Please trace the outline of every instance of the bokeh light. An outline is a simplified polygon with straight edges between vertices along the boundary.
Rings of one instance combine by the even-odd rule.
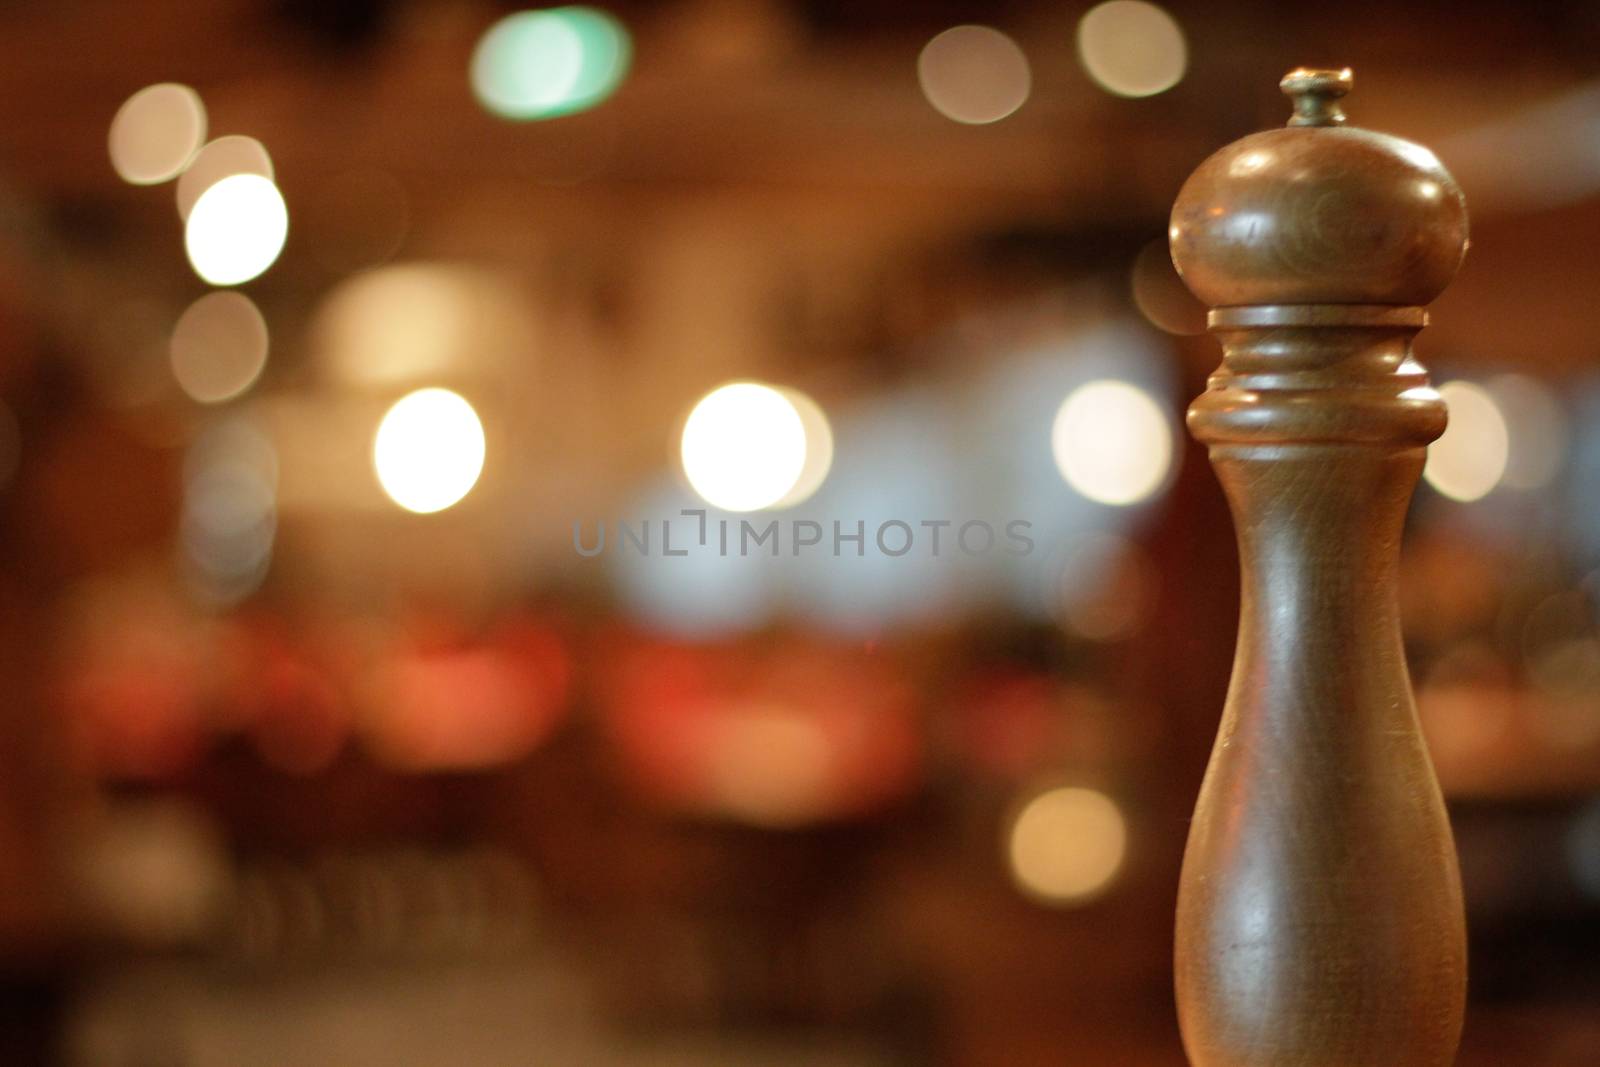
[[[803,503],[815,494],[826,479],[832,464],[834,453],[833,433],[827,416],[818,404],[806,394],[792,387],[779,390],[795,409],[801,420],[805,438],[805,457],[801,472],[794,484],[774,506],[780,508],[792,507]]]
[[[962,25],[941,32],[927,43],[918,58],[918,75],[922,90],[931,105],[948,119],[965,124],[988,124],[1010,116],[1026,102],[1031,90],[1031,71],[1025,54],[1012,38],[988,26]]]
[[[1550,388],[1536,379],[1520,374],[1507,374],[1496,377],[1486,385],[1506,421],[1508,437],[1508,457],[1502,483],[1507,489],[1536,490],[1550,484],[1560,469],[1569,446],[1570,430],[1566,412]]]
[[[1110,0],[1086,12],[1079,24],[1077,38],[1079,56],[1088,74],[1106,91],[1123,97],[1144,97],[1158,94],[1179,83],[1187,66],[1187,47],[1181,28],[1166,11],[1154,4],[1136,0]]]
[[[1042,792],[1026,802],[1012,821],[1007,840],[1008,865],[1019,888],[1040,902],[1059,904],[1082,904],[1105,892],[1122,868],[1127,846],[1127,827],[1122,813],[1112,799],[1096,790],[1080,787],[1059,787]]]
[[[286,241],[289,218],[284,200],[273,182],[256,174],[236,174],[214,184],[202,194],[188,217],[185,233],[186,248],[193,269],[206,282],[221,286],[241,284],[258,276],[274,264]]]
[[[837,772],[831,743],[816,716],[782,706],[760,704],[730,709],[718,718],[709,739],[706,770],[712,799],[719,810],[742,821],[763,827],[786,827],[804,824],[825,815]]]
[[[1128,536],[1155,517],[1146,506],[1112,509],[1063,484],[1064,474],[1053,447],[1053,431],[1065,398],[1089,382],[1112,381],[1129,384],[1160,400],[1164,412],[1179,389],[1179,367],[1166,340],[1130,316],[1120,316],[1085,329],[1067,329],[1044,335],[1006,360],[995,360],[984,366],[980,387],[965,392],[960,405],[968,413],[956,430],[955,476],[961,485],[960,512],[1028,518],[1036,550],[1023,555],[1001,554],[982,584],[986,595],[999,595],[1038,624],[1065,623],[1063,607],[1071,598],[1091,595],[1101,576],[1077,566],[1077,549],[1096,532]]]
[[[204,140],[207,123],[205,108],[198,94],[186,85],[164,83],[146,87],[133,95],[120,107],[111,124],[108,142],[108,150],[113,167],[122,179],[136,185],[158,184],[178,176],[195,156]]]
[[[180,219],[187,220],[196,202],[212,186],[223,179],[238,174],[253,174],[275,181],[275,171],[269,152],[258,139],[242,135],[227,135],[206,143],[179,177],[175,190],[176,204]]]
[[[513,366],[526,367],[538,346],[525,295],[510,277],[479,265],[431,261],[392,264],[352,275],[333,289],[316,311],[311,325],[310,346],[320,371],[341,384],[396,391],[441,380],[459,380],[472,375],[496,376]]]
[[[210,428],[191,444],[185,459],[185,486],[180,524],[180,540],[191,590],[203,601],[225,607],[243,600],[259,587],[270,567],[277,522],[278,455],[271,441],[253,424],[235,417]]]
[[[1449,408],[1449,423],[1443,435],[1429,447],[1424,476],[1430,486],[1446,497],[1461,502],[1472,502],[1480,499],[1496,488],[1506,470],[1509,453],[1509,435],[1506,420],[1494,397],[1483,387],[1464,381],[1443,383],[1437,390]]]
[[[744,512],[768,508],[780,502],[795,488],[806,468],[807,440],[805,422],[791,399],[779,390],[755,382],[737,382],[716,389],[696,404],[684,426],[681,442],[681,456],[684,473],[695,492],[709,504],[729,511]]]
[[[109,806],[87,825],[73,862],[87,910],[96,928],[150,949],[174,949],[200,943],[222,912],[231,882],[223,836],[213,817],[189,800],[165,798],[128,800]]]
[[[1139,311],[1152,325],[1169,334],[1188,336],[1204,333],[1207,328],[1207,308],[1188,289],[1173,265],[1167,240],[1162,238],[1147,243],[1136,257],[1131,273],[1130,284],[1132,298]]]
[[[485,109],[511,120],[529,120],[549,118],[585,110],[605,100],[625,78],[631,57],[631,42],[624,26],[607,13],[580,5],[546,10],[517,12],[499,21],[484,34],[473,55],[470,73],[473,90]]]
[[[1147,499],[1161,487],[1171,470],[1173,452],[1172,433],[1167,416],[1149,393],[1131,383],[1115,380],[1098,380],[1084,384],[1072,392],[1062,404],[1053,422],[1051,445],[1057,467],[1070,486],[1089,499],[1107,505],[1129,505]]]
[[[439,512],[461,501],[476,484],[485,462],[486,446],[482,425],[472,406],[462,396],[442,388],[426,388],[407,395],[391,407],[381,421],[373,443],[373,463],[379,482],[388,496],[403,509],[420,514]]]
[[[547,738],[560,721],[565,708],[567,670],[565,652],[553,636],[530,630],[504,641],[483,645],[404,648],[385,660],[370,683],[380,699],[363,724],[367,749],[384,765],[405,771],[471,770],[504,765],[524,758]]]
[[[252,385],[265,366],[269,347],[267,323],[253,302],[240,292],[212,292],[191,303],[174,326],[170,347],[171,364],[174,376],[185,393],[200,403],[217,403],[238,396]]]

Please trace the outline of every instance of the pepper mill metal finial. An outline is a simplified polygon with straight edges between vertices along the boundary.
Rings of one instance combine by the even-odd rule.
[[[1286,75],[1280,82],[1280,89],[1295,101],[1295,113],[1287,123],[1292,126],[1311,125],[1315,126],[1342,125],[1346,120],[1338,100],[1348,94],[1353,86],[1353,73],[1348,67],[1336,71],[1297,68]]]
[[[1188,413],[1189,427],[1208,448],[1235,519],[1243,572],[1240,626],[1233,678],[1187,845],[1177,911],[1176,990],[1185,1045],[1194,1067],[1444,1067],[1455,1058],[1465,1000],[1465,928],[1456,857],[1442,798],[1419,730],[1401,642],[1396,586],[1401,529],[1429,444],[1445,428],[1446,407],[1411,354],[1411,341],[1428,320],[1425,308],[1452,280],[1467,246],[1467,219],[1461,190],[1429,150],[1398,138],[1344,125],[1335,102],[1350,85],[1349,72],[1294,71],[1282,83],[1296,103],[1288,127],[1246,136],[1202,162],[1178,195],[1169,230],[1174,261],[1190,288],[1213,308],[1208,319],[1224,350],[1224,360]]]

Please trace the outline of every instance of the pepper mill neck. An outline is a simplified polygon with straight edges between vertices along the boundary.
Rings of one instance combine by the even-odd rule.
[[[1466,206],[1458,185],[1431,150],[1410,141],[1346,124],[1341,102],[1354,85],[1351,71],[1296,69],[1279,83],[1295,107],[1287,126],[1251,134],[1221,149],[1201,164],[1182,187],[1172,213],[1169,233],[1175,266],[1195,295],[1215,309],[1255,305],[1379,305],[1420,307],[1433,301],[1453,279],[1468,245]]]
[[[1280,89],[1294,101],[1294,113],[1287,123],[1288,126],[1335,126],[1345,124],[1346,118],[1338,101],[1350,92],[1353,86],[1353,72],[1348,68],[1337,70],[1322,70],[1297,68],[1284,76],[1280,83]]]

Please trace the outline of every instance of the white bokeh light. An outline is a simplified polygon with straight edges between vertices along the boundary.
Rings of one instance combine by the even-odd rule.
[[[420,261],[388,265],[349,276],[328,294],[312,317],[309,348],[321,371],[340,384],[379,389],[413,388],[441,380],[462,381],[468,376],[492,377],[504,373],[512,363],[524,363],[536,349],[528,308],[512,277],[472,264]]]
[[[831,425],[824,411],[812,398],[797,389],[785,388],[780,390],[795,408],[801,419],[805,437],[805,457],[801,473],[793,485],[773,507],[789,508],[803,503],[815,494],[826,479],[833,461],[834,443]]]
[[[108,140],[108,150],[114,168],[125,181],[139,185],[157,184],[174,178],[188,166],[203,142],[207,123],[206,111],[197,93],[186,85],[164,83],[146,87],[129,98],[118,111],[111,124]]]
[[[1449,423],[1443,435],[1429,447],[1424,476],[1430,486],[1446,497],[1461,502],[1471,502],[1482,498],[1496,488],[1505,473],[1509,455],[1509,435],[1506,420],[1495,399],[1486,389],[1470,382],[1454,381],[1439,385],[1438,392],[1449,408]]]
[[[1108,0],[1084,14],[1078,28],[1078,48],[1081,61],[1092,79],[1109,93],[1134,98],[1154,95],[1171,88],[1183,77],[1187,64],[1187,44],[1177,22],[1159,6],[1140,0]]]
[[[174,194],[179,217],[186,221],[200,197],[212,186],[223,179],[238,174],[255,174],[270,180],[276,180],[274,166],[266,147],[257,139],[245,135],[231,134],[220,137],[205,144],[192,159],[176,182]]]
[[[807,449],[806,424],[793,402],[780,390],[752,382],[737,382],[716,389],[696,404],[684,427],[681,442],[682,468],[693,490],[710,505],[730,511],[745,512],[770,507],[786,499],[805,473]]]
[[[1508,458],[1501,485],[1514,490],[1535,490],[1549,485],[1561,470],[1569,445],[1570,429],[1568,416],[1551,387],[1538,380],[1522,374],[1504,374],[1488,382],[1486,387],[1506,420],[1508,435]]]
[[[421,514],[439,512],[461,501],[476,484],[485,462],[486,446],[483,427],[471,404],[457,393],[441,388],[426,388],[407,395],[390,408],[379,425],[373,444],[373,464],[381,487],[394,502],[405,510]]]
[[[929,41],[918,57],[918,80],[929,103],[944,116],[956,122],[973,125],[993,123],[1012,114],[1026,102],[1031,90],[1032,78],[1028,59],[1018,44],[1004,33],[985,25],[963,25],[946,30]]]
[[[185,232],[186,249],[192,266],[202,279],[215,286],[239,285],[260,275],[275,262],[287,239],[288,216],[283,197],[273,182],[256,174],[236,174],[216,182],[199,197],[188,217]]]
[[[1131,383],[1115,380],[1096,380],[1078,387],[1066,398],[1054,419],[1051,444],[1057,466],[1067,483],[1090,500],[1109,505],[1129,505],[1147,499],[1161,487],[1171,470],[1173,451],[1172,432],[1167,416],[1150,394]]]

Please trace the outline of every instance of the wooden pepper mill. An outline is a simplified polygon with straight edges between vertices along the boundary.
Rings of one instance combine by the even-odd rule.
[[[1170,223],[1172,257],[1190,289],[1212,308],[1208,323],[1223,345],[1224,361],[1187,415],[1192,433],[1206,444],[1235,519],[1243,572],[1240,629],[1231,687],[1189,837],[1177,910],[1176,989],[1185,1045],[1194,1067],[1444,1067],[1455,1058],[1465,998],[1465,928],[1457,862],[1443,802],[1419,729],[1402,648],[1395,586],[1403,519],[1429,444],[1445,429],[1446,407],[1410,351],[1427,311],[1457,271],[1467,244],[1465,202],[1454,180],[1426,147],[1346,125],[1338,101],[1351,87],[1351,72],[1296,70],[1281,82],[1295,106],[1287,127],[1246,136],[1207,159],[1181,188]]]

